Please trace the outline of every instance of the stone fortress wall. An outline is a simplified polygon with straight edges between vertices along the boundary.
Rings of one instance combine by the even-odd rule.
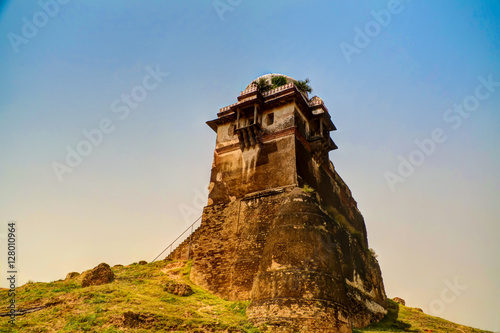
[[[351,332],[351,327],[362,327],[386,315],[387,302],[380,269],[377,261],[369,251],[365,224],[348,187],[337,173],[328,158],[328,152],[337,148],[329,133],[336,129],[322,100],[317,97],[309,99],[307,94],[299,90],[292,79],[287,77],[290,82],[275,89],[262,92],[252,83],[239,95],[237,103],[221,109],[216,119],[207,122],[217,133],[208,204],[204,209],[201,226],[166,259],[193,259],[191,275],[192,281],[212,292],[229,300],[252,300],[247,312],[250,319],[257,324],[267,324],[271,332]],[[272,74],[262,77],[270,81]]]

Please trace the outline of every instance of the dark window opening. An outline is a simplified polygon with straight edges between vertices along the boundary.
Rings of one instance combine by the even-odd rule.
[[[267,116],[267,120],[266,122],[267,126],[272,125],[274,122],[274,113],[269,113]]]

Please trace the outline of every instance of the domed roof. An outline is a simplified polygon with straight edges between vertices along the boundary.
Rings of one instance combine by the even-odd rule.
[[[270,86],[272,83],[272,78],[278,76],[282,76],[286,78],[288,83],[295,81],[293,78],[283,74],[275,73],[269,73],[271,74],[266,74],[259,77],[252,81],[245,89],[247,89],[255,82],[257,82],[261,80],[261,79],[265,79]]]

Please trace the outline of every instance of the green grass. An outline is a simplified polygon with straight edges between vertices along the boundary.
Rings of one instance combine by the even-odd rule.
[[[69,280],[63,280],[47,283],[29,283],[17,288],[17,309],[26,309],[48,304],[53,304],[39,311],[17,316],[15,326],[8,323],[8,317],[0,317],[0,333],[43,332],[103,332],[107,333],[128,332],[140,333],[153,332],[220,332],[224,331],[254,333],[263,332],[248,322],[246,311],[249,302],[230,302],[215,296],[188,280],[192,263],[178,263],[179,267],[170,269],[168,274],[162,271],[168,263],[160,261],[151,264],[141,265],[135,263],[128,266],[120,266],[112,267],[116,278],[113,282],[105,285],[82,288],[81,283],[82,276]],[[486,332],[451,323],[442,319],[426,315],[413,308],[401,306],[391,301],[388,315],[379,323],[353,332],[430,332],[436,333],[447,332]],[[164,291],[165,284],[173,279],[190,285],[195,294],[184,297],[177,296]],[[8,303],[7,290],[0,290],[0,312],[5,312]],[[125,312],[136,319],[130,322],[124,321]]]
[[[445,320],[441,318],[428,315],[414,308],[403,306],[389,300],[389,306],[388,313],[383,320],[378,323],[369,326],[363,329],[355,329],[353,333],[369,332],[373,333],[392,332],[420,332],[445,333],[449,332],[476,333],[485,333],[490,331],[480,330],[453,323]]]
[[[163,260],[152,264],[142,265],[134,264],[123,267],[114,267],[115,279],[112,283],[100,286],[80,287],[81,277],[66,281],[62,280],[49,283],[30,283],[17,288],[17,308],[24,309],[39,306],[52,302],[54,305],[39,311],[18,316],[14,326],[8,323],[8,317],[0,317],[0,332],[108,332],[203,332],[205,328],[220,331],[230,329],[236,332],[261,332],[247,322],[246,311],[249,302],[230,302],[217,297],[189,281],[190,264],[171,270],[175,274],[175,278],[190,285],[194,291],[193,295],[182,297],[170,294],[163,290],[166,283],[172,280],[172,276],[161,271],[167,265]],[[141,321],[132,326],[124,323],[123,314],[129,311],[140,315]],[[7,291],[3,289],[0,293],[0,313],[7,307]]]

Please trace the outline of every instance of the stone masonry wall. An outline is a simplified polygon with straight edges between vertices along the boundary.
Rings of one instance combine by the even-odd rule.
[[[291,186],[257,193],[226,204],[207,206],[204,211],[202,224],[191,237],[190,256],[193,260],[191,280],[215,294],[230,300],[252,300],[248,311],[249,317],[257,324],[267,323],[274,332],[350,332],[351,326],[362,327],[383,317],[387,305],[381,274],[376,260],[371,256],[362,238],[352,234],[345,226],[329,216],[319,203],[317,192],[307,193],[301,188]],[[187,259],[188,240],[170,254],[169,259]]]
[[[355,327],[363,327],[373,321],[381,319],[385,314],[386,298],[378,264],[359,238],[352,235],[344,226],[328,216],[320,207],[317,193],[307,193],[296,187],[285,199],[275,217],[266,242],[252,291],[251,303],[247,313],[256,324],[265,322],[276,327],[275,331],[285,323],[287,327],[296,327],[301,333],[350,331],[351,324]],[[312,326],[310,320],[316,317],[323,319],[312,320],[316,323]]]
[[[273,218],[289,190],[282,188],[261,192],[224,204],[214,205],[205,207],[201,225],[194,233],[191,240],[190,258],[194,260],[190,278],[197,284],[218,295],[231,300],[250,300],[253,280],[258,268],[264,246]],[[186,240],[166,259],[186,260],[190,241]]]

